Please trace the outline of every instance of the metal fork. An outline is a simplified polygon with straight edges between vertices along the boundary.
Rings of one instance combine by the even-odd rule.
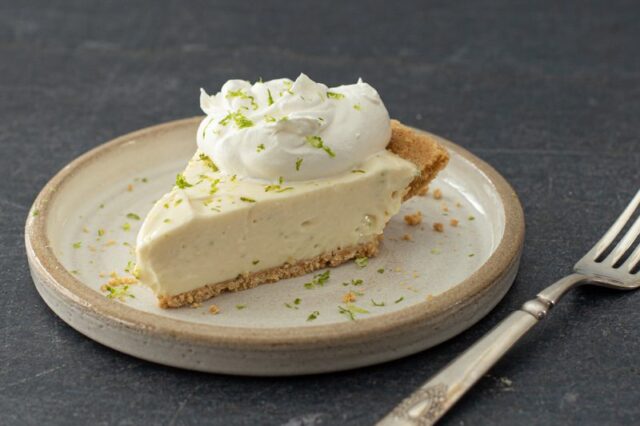
[[[530,329],[547,315],[566,292],[580,285],[589,284],[624,290],[632,290],[640,287],[640,245],[624,260],[640,233],[640,216],[630,227],[614,247],[613,244],[640,205],[640,189],[629,205],[596,245],[574,266],[574,273],[563,278],[537,294],[536,298],[528,301],[518,310],[514,312],[500,323],[471,347],[445,367],[380,421],[378,425],[409,426],[434,424]]]

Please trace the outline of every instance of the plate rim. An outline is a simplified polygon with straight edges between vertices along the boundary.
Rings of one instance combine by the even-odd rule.
[[[72,176],[80,169],[88,166],[110,152],[136,139],[198,122],[202,115],[154,125],[125,134],[93,148],[73,160],[54,175],[39,193],[29,211],[25,227],[25,242],[28,258],[43,274],[42,283],[87,314],[100,317],[116,326],[167,339],[201,345],[213,345],[231,348],[250,348],[264,350],[280,350],[284,348],[321,348],[340,342],[352,344],[366,340],[371,336],[406,331],[426,322],[437,322],[438,318],[478,298],[508,273],[514,263],[518,262],[523,248],[525,231],[524,213],[517,194],[505,178],[486,162],[460,146],[441,137],[420,129],[416,130],[430,135],[478,169],[491,182],[503,205],[505,221],[504,233],[493,253],[477,270],[448,290],[432,298],[395,312],[378,315],[374,317],[323,325],[259,328],[239,327],[197,323],[164,317],[153,313],[141,311],[121,303],[114,303],[84,284],[63,266],[51,248],[47,235],[46,219],[55,198]]]

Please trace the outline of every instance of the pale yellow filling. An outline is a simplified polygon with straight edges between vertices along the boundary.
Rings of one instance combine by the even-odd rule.
[[[381,233],[390,217],[398,212],[404,191],[418,173],[416,166],[388,151],[383,151],[372,156],[352,171],[327,179],[298,182],[279,182],[271,183],[240,179],[215,172],[197,152],[184,171],[183,188],[175,187],[155,204],[145,220],[137,239],[137,272],[142,283],[148,285],[158,296],[171,296],[234,278],[243,273],[250,273],[314,257],[339,247],[346,247],[370,241]]]

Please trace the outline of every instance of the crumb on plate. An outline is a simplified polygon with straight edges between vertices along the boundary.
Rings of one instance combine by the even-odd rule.
[[[415,226],[419,225],[422,221],[422,214],[420,211],[416,211],[416,212],[412,214],[406,215],[404,217],[405,222],[410,226]]]
[[[348,303],[355,302],[356,300],[356,295],[352,292],[350,291],[344,295],[342,299],[343,303]]]

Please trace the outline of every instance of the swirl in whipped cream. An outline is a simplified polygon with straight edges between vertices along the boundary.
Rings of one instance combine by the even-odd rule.
[[[280,79],[252,84],[242,80],[229,80],[216,95],[209,95],[202,89],[200,101],[201,108],[207,115],[198,128],[197,141],[199,149],[214,160],[217,166],[226,174],[271,181],[281,178],[291,181],[325,178],[353,169],[371,155],[385,149],[391,134],[389,115],[376,90],[360,80],[355,84],[330,88],[301,74],[295,81]]]

